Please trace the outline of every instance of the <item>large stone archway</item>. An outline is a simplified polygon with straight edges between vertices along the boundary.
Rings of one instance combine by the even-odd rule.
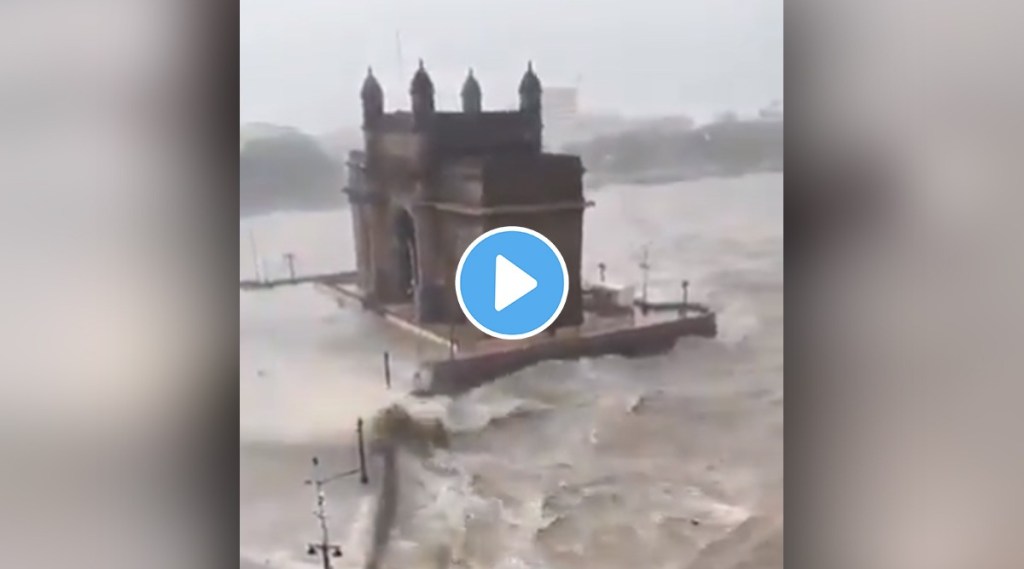
[[[397,266],[396,271],[398,290],[404,300],[412,300],[416,286],[418,271],[418,262],[416,250],[416,236],[415,225],[412,217],[406,209],[399,207],[395,212],[392,222],[392,231],[396,253],[395,257]]]

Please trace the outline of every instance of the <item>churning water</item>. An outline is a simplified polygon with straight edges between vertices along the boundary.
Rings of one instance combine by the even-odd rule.
[[[440,418],[451,433],[451,447],[427,457],[401,456],[401,509],[382,565],[395,568],[612,568],[771,569],[782,566],[783,334],[783,195],[781,174],[647,186],[608,186],[590,193],[597,205],[586,213],[584,275],[593,279],[599,261],[607,264],[609,281],[638,283],[641,250],[649,247],[651,297],[679,298],[681,280],[689,279],[691,299],[711,303],[719,312],[719,339],[683,339],[668,356],[631,360],[615,357],[542,364],[455,398],[416,400],[406,394],[416,359],[429,349],[352,306],[338,307],[310,287],[241,294],[241,558],[245,567],[309,567],[317,561],[305,555],[306,542],[318,536],[311,489],[303,484],[313,454],[335,471],[354,467],[353,429],[357,416],[370,417],[379,409],[396,401],[415,414]],[[327,271],[353,267],[348,211],[273,215],[244,221],[240,242],[243,278],[253,275],[253,240],[266,275],[286,274],[281,255],[294,251],[299,273]],[[367,557],[374,507],[374,492],[350,478],[331,483],[328,493],[332,532],[346,552],[334,567],[361,567]],[[381,352],[394,352],[395,388],[384,388]]]

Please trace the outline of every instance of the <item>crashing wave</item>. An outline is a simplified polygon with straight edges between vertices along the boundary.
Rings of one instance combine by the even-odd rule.
[[[449,448],[449,433],[441,419],[422,419],[416,418],[400,404],[395,403],[379,411],[371,420],[369,433],[371,449],[393,448],[398,447],[413,451],[419,454],[428,454],[436,448]]]
[[[534,401],[510,398],[492,402],[473,401],[467,400],[452,407],[445,418],[445,422],[452,433],[462,433],[479,432],[489,427],[496,426],[506,421],[525,418],[551,410],[552,406]]]

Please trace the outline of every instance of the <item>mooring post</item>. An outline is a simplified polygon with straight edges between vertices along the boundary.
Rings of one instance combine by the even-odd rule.
[[[366,465],[363,426],[363,420],[361,417],[357,419],[357,434],[359,458],[360,480],[363,485],[368,484],[368,477]]]
[[[388,350],[383,353],[384,372],[385,376],[385,381],[387,389],[391,388],[390,358]]]

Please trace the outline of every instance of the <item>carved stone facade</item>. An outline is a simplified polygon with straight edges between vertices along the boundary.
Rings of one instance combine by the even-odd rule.
[[[542,152],[541,84],[530,65],[519,86],[519,111],[483,111],[481,89],[471,70],[462,91],[463,112],[445,112],[434,110],[434,87],[421,61],[410,86],[412,111],[384,112],[384,93],[370,71],[362,88],[365,151],[350,153],[348,196],[351,203],[360,285],[369,302],[383,304],[413,303],[418,322],[428,324],[465,322],[454,289],[455,272],[462,253],[475,238],[493,228],[510,225],[526,227],[546,235],[558,248],[566,261],[570,277],[569,297],[554,327],[580,325],[583,318],[582,293],[580,278],[584,201],[582,185],[583,168],[578,156]]]

